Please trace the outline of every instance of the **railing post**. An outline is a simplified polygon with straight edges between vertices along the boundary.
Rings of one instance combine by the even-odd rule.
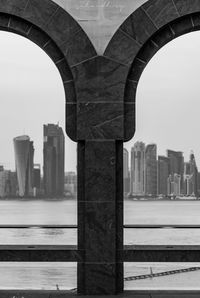
[[[82,262],[78,262],[78,293],[86,295],[105,294],[116,294],[123,291],[123,264],[120,259],[120,252],[123,247],[123,143],[113,140],[103,141],[87,141],[79,142],[78,147],[78,247],[82,252]]]

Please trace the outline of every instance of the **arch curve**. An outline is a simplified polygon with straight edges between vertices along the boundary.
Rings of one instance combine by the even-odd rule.
[[[77,111],[77,101],[75,81],[73,73],[73,67],[80,63],[97,55],[93,46],[86,34],[75,20],[66,11],[53,1],[49,0],[0,0],[0,30],[9,31],[23,36],[36,44],[48,54],[55,64],[59,71],[63,82],[66,100],[66,131],[68,135],[73,141],[77,141],[77,119],[76,115]]]
[[[127,66],[124,76],[125,86],[123,95],[124,109],[124,141],[128,141],[134,136],[135,130],[135,100],[138,83],[141,75],[147,64],[160,48],[172,40],[179,36],[193,31],[200,30],[200,1],[196,0],[149,0],[130,15],[120,27],[114,35],[105,51],[104,55],[119,62]]]

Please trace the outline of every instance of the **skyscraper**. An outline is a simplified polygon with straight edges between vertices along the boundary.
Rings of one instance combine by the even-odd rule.
[[[173,176],[175,174],[176,174],[180,175],[181,179],[180,186],[180,190],[182,194],[184,191],[183,183],[184,165],[184,160],[183,153],[179,151],[177,151],[167,150],[167,155],[169,159],[169,174]]]
[[[158,189],[157,191],[158,195],[165,195],[165,197],[168,193],[168,186],[169,168],[169,158],[164,156],[158,156],[158,180],[157,178],[158,184]]]
[[[46,196],[62,196],[64,192],[64,148],[65,144],[64,135],[62,128],[57,125],[51,124],[47,124],[49,125],[44,125],[44,143],[43,154],[44,164],[43,168],[44,174],[44,188]]]
[[[145,144],[142,142],[136,142],[132,148],[131,151],[131,193],[134,195],[144,195],[145,193]]]
[[[178,196],[181,195],[181,175],[177,174],[170,174],[168,178],[168,195]]]
[[[197,196],[198,194],[198,170],[196,164],[195,157],[193,152],[191,152],[190,157],[190,162],[189,160],[190,168],[191,181],[192,187],[191,194]]]
[[[128,194],[130,191],[130,182],[129,165],[129,154],[127,149],[123,148],[123,173],[124,189],[124,194]]]
[[[26,136],[21,136],[14,138],[14,142],[15,162],[16,166],[17,178],[19,190],[19,196],[23,197],[32,195],[33,191],[33,160],[34,152],[33,143],[28,136],[24,135]]]
[[[156,196],[157,194],[157,145],[155,144],[150,144],[146,146],[145,153],[145,194],[147,195],[151,195]]]

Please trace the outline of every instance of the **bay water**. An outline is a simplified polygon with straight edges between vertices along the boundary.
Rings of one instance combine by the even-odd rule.
[[[40,229],[35,226],[39,225],[77,225],[77,200],[2,200],[0,203],[0,225],[31,225],[35,227],[27,229],[5,228],[0,228],[0,245],[12,244],[33,245],[77,245],[77,229],[71,228],[72,229],[50,228]],[[76,263],[12,263],[0,262],[0,289],[66,289],[76,288],[77,280],[77,267]],[[200,225],[200,201],[137,201],[125,200],[124,207],[124,223],[128,225],[131,224],[139,224],[150,225],[154,224],[163,225]],[[124,244],[139,245],[187,245],[191,244],[196,245],[200,245],[200,229],[168,229],[124,229]],[[199,281],[200,275],[200,271],[191,272],[142,280],[125,282],[125,289],[200,289]],[[200,267],[200,264],[168,263],[124,263],[125,277],[150,273],[150,267],[154,273],[164,271],[192,267],[196,266]]]

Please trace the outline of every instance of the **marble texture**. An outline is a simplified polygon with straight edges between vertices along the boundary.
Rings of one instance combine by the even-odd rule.
[[[128,72],[128,67],[121,64],[106,57],[99,56],[84,62],[72,68],[73,75],[76,82],[76,91],[78,102],[83,102],[87,103],[92,102],[111,102],[115,103],[123,101],[124,93],[125,81],[125,77]]]
[[[121,25],[120,29],[125,32],[129,35],[135,40],[139,43],[141,44],[147,41],[147,40],[156,30],[156,28],[152,21],[145,12],[142,8],[140,8],[136,10],[134,14],[131,14],[127,20]]]
[[[77,137],[79,140],[90,139],[123,139],[123,119],[124,107],[123,103],[100,103],[93,103],[87,102],[89,103],[78,103],[77,114]]]
[[[183,15],[196,12],[199,12],[200,8],[200,2],[197,0],[174,0],[175,4],[180,15]]]
[[[147,0],[53,0],[71,14],[76,21],[77,21],[87,34],[90,39],[97,50],[98,54],[102,55],[106,48],[106,47],[114,34],[127,17]]]
[[[160,28],[167,23],[168,23],[174,20],[175,19],[180,17],[179,13],[173,1],[174,0],[153,0],[145,3],[142,7],[143,9],[151,19],[155,25],[158,29]]]
[[[123,229],[122,225],[123,215],[123,206],[118,207],[118,201],[121,197],[123,190],[121,177],[116,175],[122,170],[122,142],[110,141],[88,141],[79,142],[78,148],[79,180],[78,205],[78,224],[79,228],[78,235],[78,246],[82,251],[82,257],[85,263],[79,262],[78,267],[78,287],[81,292],[87,294],[109,294],[121,292],[123,288],[123,263],[118,261],[118,250],[123,248]],[[95,284],[98,279],[98,286]],[[116,279],[119,282],[116,284]]]

